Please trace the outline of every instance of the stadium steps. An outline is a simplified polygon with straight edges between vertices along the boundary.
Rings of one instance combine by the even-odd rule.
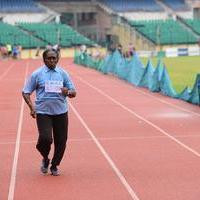
[[[31,35],[26,33],[17,27],[15,26],[10,25],[6,23],[0,22],[0,33],[1,37],[0,38],[0,42],[2,45],[11,44],[12,46],[15,45],[20,45],[24,48],[33,48],[39,46],[40,43],[39,42],[36,38]]]
[[[28,33],[31,33],[32,32],[34,36],[35,37],[39,40],[44,42],[46,47],[46,45],[54,45],[58,42],[57,41],[53,42],[55,40],[51,38],[50,39],[49,35],[46,34],[50,32],[47,30],[45,30],[45,27],[48,26],[48,23],[22,23],[18,25],[20,28]],[[51,34],[53,38],[54,35],[55,36],[53,29],[52,30]],[[42,31],[41,33],[41,26],[44,26],[43,30],[44,30],[44,32]]]
[[[193,35],[194,35],[195,38],[198,38],[199,36],[186,22],[182,19],[183,18],[179,16],[176,11],[175,11],[170,7],[164,3],[164,2],[160,0],[156,0],[158,4],[160,4],[165,10],[169,15],[170,16],[172,16],[177,19],[178,22],[182,25],[184,29],[188,29],[186,30],[188,31]]]
[[[171,19],[169,20],[162,20],[142,21],[130,21],[130,25],[134,27],[148,38],[153,41],[157,44],[162,45],[175,44],[173,45],[182,44],[193,44],[197,42],[197,38],[186,29],[177,21]]]
[[[189,31],[193,34],[194,34],[194,36],[198,39],[200,37],[200,33],[195,30],[188,24],[187,23],[182,17],[178,16],[177,15],[177,20]]]
[[[141,49],[142,46],[146,46],[144,47],[147,48],[146,45],[147,45],[149,49],[155,48],[156,43],[152,40],[147,37],[141,32],[131,26],[130,25],[128,21],[129,21],[128,19],[124,20],[128,22],[124,23],[126,22],[121,23],[123,22],[119,23],[121,24],[121,28],[124,29],[124,24],[130,28],[131,34],[131,35],[136,34],[139,39],[137,40],[139,41],[135,41],[135,39],[132,39],[130,40],[135,42],[133,43],[139,43],[141,44],[137,44],[134,46],[138,49]],[[119,13],[117,13],[109,7],[103,2],[101,2],[97,0],[93,0],[93,2],[106,12],[110,14],[111,15],[119,16],[121,18],[125,18]],[[123,42],[121,40],[120,43],[124,46]],[[119,38],[120,40],[120,37]]]
[[[34,33],[34,31],[32,31],[25,29],[22,25],[21,27],[19,23],[17,26],[22,32],[23,32],[29,35],[30,35],[36,39],[39,43],[40,45],[41,43],[40,47],[44,47],[49,43],[47,42],[49,41],[45,40]]]
[[[83,44],[90,45],[90,46],[94,44],[94,42],[85,37],[73,29],[71,27],[64,24],[50,23],[45,23],[47,24],[41,23],[22,23],[24,24],[20,24],[20,27],[28,31],[33,32],[34,32],[34,36],[36,36],[46,42],[47,44],[52,45],[59,44],[64,47],[68,47],[70,46]]]
[[[134,30],[136,32],[140,35],[145,39],[146,39],[152,43],[154,45],[156,45],[156,42],[152,39],[143,33],[144,32],[137,28],[139,27],[137,25],[133,25],[131,21],[132,21],[132,19],[129,23],[130,25]]]
[[[196,32],[193,28],[192,30],[192,27],[191,27],[186,23],[184,19],[179,16],[177,16],[177,22],[178,20],[180,24],[186,29],[194,35],[194,37],[198,39],[200,35],[200,33]]]

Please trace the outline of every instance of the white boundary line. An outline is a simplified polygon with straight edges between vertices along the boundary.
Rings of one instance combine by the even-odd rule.
[[[124,110],[128,111],[130,113],[140,119],[148,124],[153,127],[160,132],[165,135],[178,144],[192,153],[198,157],[200,157],[200,154],[196,151],[191,148],[180,141],[165,131],[161,128],[156,125],[143,117],[127,107],[104,92],[96,87],[95,87],[86,81],[81,78],[80,76],[76,76],[80,81],[84,83],[90,87],[95,90],[103,96],[105,97],[120,107]]]
[[[200,114],[187,109],[181,107],[168,102],[160,98],[150,94],[151,93],[148,93],[144,91],[138,90],[140,89],[135,88],[137,92],[138,92],[147,96],[149,96],[157,100],[158,101],[159,101],[165,104],[169,105],[182,111],[190,113],[198,116],[199,118],[200,116]],[[181,101],[180,98],[179,100]]]
[[[0,76],[0,80],[4,78],[12,67],[14,66],[14,63],[10,65],[9,68],[7,68],[5,72]]]
[[[109,141],[126,140],[144,140],[161,139],[168,139],[168,136],[164,135],[159,135],[161,136],[141,136],[125,137],[98,137],[97,139],[100,141]],[[81,138],[79,139],[68,139],[68,143],[80,142],[91,141],[92,141],[92,138]],[[200,135],[177,135],[176,138],[200,138]],[[21,139],[20,144],[30,144],[37,143],[37,140],[30,140],[22,141]],[[10,141],[6,142],[0,142],[0,145],[14,145],[17,143],[14,141]]]
[[[193,114],[199,117],[200,117],[200,113],[195,112],[184,108],[177,105],[175,105],[166,101],[161,98],[155,96],[147,92],[143,91],[141,91],[141,90],[137,88],[138,87],[130,83],[128,83],[131,87],[132,85],[137,92],[147,96],[149,96],[157,100],[158,101],[159,101],[165,104],[170,105],[170,106],[182,111]],[[118,79],[115,80],[120,80],[124,82],[125,83],[127,83],[127,82],[123,80],[118,78]],[[113,74],[112,76],[114,77]],[[73,72],[72,74],[74,74]],[[147,89],[146,87],[145,89]]]
[[[22,99],[20,111],[18,126],[17,133],[15,148],[14,156],[13,161],[11,176],[8,195],[8,200],[13,200],[14,198],[15,185],[16,181],[17,167],[18,160],[19,154],[20,144],[21,132],[23,120],[24,104],[25,104],[23,99]],[[26,68],[24,82],[25,83],[28,72],[28,62],[26,65]]]
[[[139,199],[136,194],[128,183],[123,175],[117,167],[113,161],[107,153],[103,147],[95,136],[94,134],[85,122],[78,112],[70,102],[69,104],[70,106],[77,117],[80,121],[83,126],[87,131],[98,148],[110,165],[113,170],[124,186],[132,198],[134,200],[139,200]]]

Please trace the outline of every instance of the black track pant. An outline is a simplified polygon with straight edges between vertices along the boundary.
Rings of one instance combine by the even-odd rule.
[[[53,157],[51,163],[55,166],[59,165],[63,157],[65,151],[68,134],[68,113],[63,113],[65,114],[55,115],[37,114],[37,119],[36,117],[38,130],[39,132],[39,136],[38,141],[36,147],[41,154],[45,159],[48,158],[49,153],[51,149],[51,145],[54,140],[54,152]]]

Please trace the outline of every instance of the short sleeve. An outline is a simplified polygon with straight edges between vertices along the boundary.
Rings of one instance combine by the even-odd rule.
[[[22,91],[25,93],[30,93],[31,94],[36,88],[36,75],[34,74],[32,74],[28,79],[26,82],[24,87]]]
[[[69,89],[75,89],[75,87],[68,73],[66,72],[64,72],[64,87],[67,87]]]

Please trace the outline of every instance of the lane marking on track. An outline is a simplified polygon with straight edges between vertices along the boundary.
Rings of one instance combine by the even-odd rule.
[[[144,140],[161,139],[168,139],[168,136],[164,135],[160,136],[141,136],[125,137],[98,137],[96,138],[100,141],[111,141],[134,140]],[[69,144],[70,143],[79,142],[92,141],[92,138],[81,138],[79,139],[68,139]],[[179,135],[175,137],[178,138],[200,138],[200,135]],[[25,141],[21,140],[20,143],[21,144],[34,144],[38,141],[36,140],[29,140]],[[10,141],[6,142],[0,142],[0,145],[14,145],[17,143],[14,141]]]
[[[136,117],[140,119],[148,124],[153,127],[160,132],[165,135],[178,144],[192,153],[197,156],[200,157],[200,153],[199,153],[185,144],[180,141],[174,137],[158,126],[151,122],[135,112],[124,105],[107,94],[101,90],[94,86],[89,83],[81,78],[80,76],[76,76],[81,82],[87,85],[91,88],[98,92],[100,94],[108,99],[120,107],[124,110],[125,110]]]
[[[156,99],[157,100],[165,104],[170,105],[170,106],[178,109],[182,111],[190,113],[199,117],[200,117],[200,113],[197,113],[195,112],[184,108],[171,103],[164,100],[160,98],[150,94],[146,92],[140,90],[136,88],[135,88],[137,92],[141,93],[147,96],[149,96]]]
[[[184,108],[180,106],[176,105],[164,100],[161,98],[154,96],[156,95],[151,95],[150,93],[143,91],[137,88],[136,87],[135,85],[131,85],[131,83],[128,83],[129,84],[134,87],[134,88],[137,92],[147,96],[149,96],[157,100],[158,101],[159,101],[165,104],[170,105],[170,106],[182,111],[189,113],[190,113],[199,117],[200,117],[200,113],[195,112]],[[71,73],[75,75],[73,76],[78,76],[74,74],[76,73]],[[117,78],[116,80],[122,80],[118,78]],[[127,82],[124,81],[124,83],[128,84],[127,83]]]
[[[18,125],[17,134],[15,145],[15,149],[13,161],[11,176],[8,195],[8,200],[12,200],[14,199],[15,185],[16,181],[17,167],[18,160],[19,154],[20,144],[21,134],[23,119],[24,108],[24,104],[25,104],[23,99],[22,97],[21,103],[19,119]],[[26,78],[28,74],[28,68],[29,66],[27,62],[26,66],[24,82],[25,85]]]
[[[139,199],[134,191],[128,183],[123,175],[117,167],[114,162],[110,157],[98,140],[95,136],[95,135],[91,130],[83,119],[75,108],[70,102],[69,104],[70,106],[77,117],[80,121],[83,126],[87,131],[98,148],[110,165],[113,170],[116,174],[118,178],[119,178],[121,182],[124,186],[132,198],[134,200],[139,200]]]
[[[5,77],[10,70],[14,65],[14,63],[12,63],[6,70],[2,75],[1,73],[0,80],[1,80]]]

